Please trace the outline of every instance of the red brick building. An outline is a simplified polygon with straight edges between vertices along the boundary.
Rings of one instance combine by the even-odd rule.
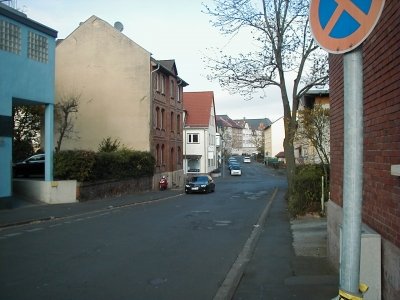
[[[178,76],[176,65],[174,60],[161,60],[159,61],[152,59],[152,95],[153,101],[152,106],[153,114],[152,119],[153,121],[151,133],[152,139],[152,149],[156,162],[156,173],[154,185],[157,186],[158,182],[158,177],[164,175],[168,176],[171,186],[181,186],[183,182],[183,87],[189,85]]]
[[[363,171],[364,176],[362,218],[363,222],[382,236],[381,250],[382,299],[400,299],[400,179],[397,169],[400,164],[400,2],[396,0],[387,0],[383,12],[378,24],[363,45],[364,91],[364,148]],[[344,130],[343,95],[343,55],[330,55],[330,86],[331,108],[331,197],[328,207],[328,244],[330,258],[334,264],[338,266],[339,248],[339,226],[342,222],[343,184],[343,134]]]

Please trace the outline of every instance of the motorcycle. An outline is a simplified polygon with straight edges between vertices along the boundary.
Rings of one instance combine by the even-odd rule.
[[[162,190],[166,190],[168,187],[168,182],[166,177],[164,176],[162,176],[159,182],[159,189]]]

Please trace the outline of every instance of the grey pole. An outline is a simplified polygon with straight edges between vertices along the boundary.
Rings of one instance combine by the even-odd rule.
[[[340,289],[355,295],[359,295],[361,238],[363,171],[363,71],[362,50],[361,46],[350,52],[344,55],[344,143],[343,209],[342,245],[340,271]]]

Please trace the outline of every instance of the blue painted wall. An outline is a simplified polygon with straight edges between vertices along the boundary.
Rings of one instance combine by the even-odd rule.
[[[19,54],[6,51],[0,49],[0,116],[11,116],[13,102],[22,101],[34,104],[50,104],[49,108],[53,109],[54,99],[55,49],[57,32],[52,29],[27,18],[22,14],[0,4],[0,21],[4,20],[20,27],[21,33],[21,50]],[[4,133],[0,138],[0,202],[2,197],[8,197],[12,195],[12,136],[4,136]],[[48,37],[48,61],[45,63],[28,58],[28,39],[29,31]],[[46,132],[45,137],[46,145],[50,145],[47,141],[52,141],[53,131],[53,119],[50,124],[46,124]]]

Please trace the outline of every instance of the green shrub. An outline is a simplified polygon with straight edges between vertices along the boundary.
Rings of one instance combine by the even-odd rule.
[[[321,208],[321,178],[323,175],[323,168],[319,165],[304,165],[302,166],[297,166],[296,171],[293,190],[289,197],[288,209],[292,217],[304,214],[308,212],[320,212]],[[325,188],[326,194],[328,188]]]
[[[81,182],[90,180],[92,176],[92,169],[95,162],[95,152],[91,151],[79,150],[67,150],[65,151],[60,151],[54,155],[54,176],[59,179],[70,180],[74,179]]]
[[[94,177],[98,180],[105,179],[137,178],[143,176],[152,176],[154,173],[155,160],[151,154],[147,152],[124,149],[113,152],[99,152],[96,156],[96,161],[93,170]]]
[[[102,140],[98,147],[98,152],[114,152],[120,149],[120,140],[117,138],[113,140],[112,139],[111,137],[107,137]]]
[[[74,179],[80,182],[89,181],[134,178],[145,176],[150,176],[154,175],[155,158],[148,152],[124,149],[112,152],[100,152],[96,153],[92,151],[76,150],[61,151],[55,154],[54,161],[54,173],[56,178],[61,179]]]

